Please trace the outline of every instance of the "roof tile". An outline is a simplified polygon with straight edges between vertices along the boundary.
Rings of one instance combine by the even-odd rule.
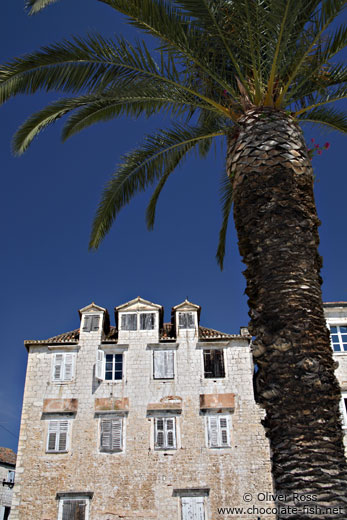
[[[0,447],[0,463],[3,463],[15,466],[16,462],[16,454],[12,449],[4,447]]]

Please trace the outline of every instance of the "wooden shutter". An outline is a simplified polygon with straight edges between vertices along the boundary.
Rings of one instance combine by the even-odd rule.
[[[154,378],[159,379],[174,379],[174,350],[160,350],[158,351],[154,351]]]
[[[63,377],[64,381],[68,381],[72,380],[73,376],[74,368],[74,357],[75,357],[73,353],[67,353],[65,354],[64,365],[64,373]]]
[[[187,314],[187,328],[191,329],[195,328],[195,326],[193,314],[192,312],[188,313]]]
[[[101,449],[107,450],[111,450],[111,438],[112,434],[111,429],[111,419],[102,419],[101,422],[101,439],[100,443]]]
[[[79,501],[77,504],[75,517],[76,515],[76,520],[85,520],[85,517],[86,505],[85,501]]]
[[[182,500],[182,520],[205,520],[204,507],[204,501],[203,497],[182,497],[181,502]]]
[[[174,448],[176,446],[175,431],[175,419],[173,418],[168,418],[165,420],[166,424],[166,447],[170,448]]]
[[[137,330],[137,314],[133,313],[129,314],[123,314],[121,317],[121,326],[122,330]]]
[[[112,450],[117,451],[121,450],[122,448],[122,418],[119,417],[117,418],[112,419]]]
[[[57,451],[62,452],[60,451],[65,451],[67,450],[68,432],[68,421],[66,420],[63,420],[59,421],[59,438],[58,442]]]
[[[144,313],[140,314],[140,329],[143,330],[152,330],[154,329],[155,315],[154,313]]]
[[[164,419],[160,418],[156,418],[155,421],[155,443],[156,447],[160,448],[164,448],[165,444],[164,427]]]
[[[208,419],[208,433],[209,447],[217,447],[219,446],[218,439],[218,421],[217,417],[213,416],[209,416]]]
[[[97,331],[99,330],[99,326],[100,316],[92,316],[91,323],[91,331]]]
[[[55,420],[51,420],[49,423],[48,433],[47,446],[47,451],[56,451],[56,445],[57,437],[59,430],[59,421]]]
[[[92,316],[88,315],[85,315],[83,318],[83,329],[81,329],[85,332],[89,332],[91,329]]]
[[[220,440],[220,445],[223,446],[229,446],[229,437],[228,418],[226,417],[220,417],[219,420]]]
[[[63,374],[63,370],[64,354],[60,353],[55,353],[57,354],[54,354],[53,376],[53,381],[60,381],[62,378]]]
[[[66,498],[63,502],[62,515],[62,520],[85,520],[86,503],[85,500],[66,500]]]
[[[179,313],[179,328],[187,329],[187,314],[185,313]]]
[[[105,356],[103,350],[98,349],[97,351],[96,368],[95,374],[97,379],[102,380],[104,380],[105,374],[105,364],[104,360]]]

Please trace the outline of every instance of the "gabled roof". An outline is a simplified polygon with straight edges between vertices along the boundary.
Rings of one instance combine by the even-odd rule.
[[[139,296],[138,297],[119,306],[115,307],[115,311],[117,311],[131,309],[141,310],[142,308],[160,310],[164,308],[162,306],[149,301],[144,299]]]
[[[13,466],[15,466],[16,462],[16,454],[12,449],[4,447],[0,447],[0,463],[7,464]]]
[[[97,311],[100,312],[107,312],[107,309],[101,307],[96,304],[94,303],[96,302],[92,302],[92,303],[79,310],[79,311],[80,316],[83,312]]]

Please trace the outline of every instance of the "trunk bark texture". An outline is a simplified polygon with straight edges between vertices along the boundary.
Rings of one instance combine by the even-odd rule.
[[[227,167],[233,185],[234,217],[239,240],[240,253],[247,267],[244,272],[247,282],[246,294],[249,298],[250,332],[255,338],[253,342],[253,356],[259,370],[256,376],[257,402],[266,409],[265,426],[271,447],[274,484],[277,495],[283,495],[277,502],[279,519],[302,520],[347,519],[347,472],[339,408],[340,390],[334,374],[335,365],[323,311],[320,270],[322,262],[317,250],[319,242],[318,227],[320,223],[316,211],[313,192],[313,173],[302,132],[289,115],[270,108],[262,108],[249,111],[240,119],[238,133],[230,137],[228,144]]]

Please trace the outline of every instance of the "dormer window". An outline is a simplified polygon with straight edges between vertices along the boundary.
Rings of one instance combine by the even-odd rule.
[[[135,313],[128,313],[126,314],[122,314],[121,319],[121,329],[123,330],[136,331],[137,329],[137,314]]]
[[[83,326],[82,328],[83,332],[99,331],[100,317],[99,315],[84,315],[83,320]]]
[[[154,330],[155,326],[155,313],[141,313],[140,316],[140,330]]]
[[[195,322],[193,312],[179,312],[178,315],[178,325],[179,329],[194,329],[195,327]]]
[[[138,330],[155,330],[155,313],[149,312],[142,312],[138,314],[136,313],[125,313],[121,315],[121,330],[135,331]]]

